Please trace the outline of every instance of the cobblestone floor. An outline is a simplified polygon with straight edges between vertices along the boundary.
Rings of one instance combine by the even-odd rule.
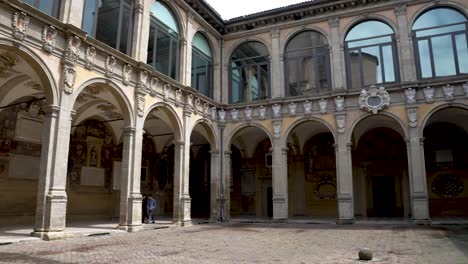
[[[208,224],[185,227],[172,227],[164,229],[148,230],[136,233],[118,233],[107,236],[87,237],[56,241],[36,241],[0,246],[0,263],[45,263],[49,264],[70,263],[362,263],[357,260],[357,253],[360,248],[367,247],[373,250],[375,259],[372,263],[403,263],[414,264],[421,263],[468,264],[468,225],[454,225],[425,227],[410,225],[339,225],[317,224],[250,224],[232,223],[230,224]]]

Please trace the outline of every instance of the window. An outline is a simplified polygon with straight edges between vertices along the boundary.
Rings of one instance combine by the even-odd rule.
[[[348,86],[352,89],[357,89],[376,84],[390,83],[399,81],[399,77],[397,63],[395,38],[393,30],[386,24],[382,22],[374,20],[369,20],[360,23],[353,27],[348,33],[345,39],[345,50]]]
[[[50,16],[58,18],[59,9],[60,1],[58,0],[23,0],[23,2],[28,4],[40,10]]]
[[[158,71],[174,79],[178,79],[179,53],[179,47],[180,43],[178,26],[173,14],[167,6],[159,1],[155,1],[151,8],[151,17],[149,39],[147,61],[147,63],[154,67]]]
[[[270,73],[269,56],[267,48],[261,42],[246,42],[235,49],[230,59],[230,103],[234,103],[247,102],[265,99],[269,97],[270,84],[269,83]]]
[[[413,32],[414,47],[417,64],[418,79],[432,78],[464,74],[468,74],[468,58],[467,35],[467,20],[465,16],[459,12],[453,9],[440,7],[427,11],[417,18],[412,28]]]
[[[82,29],[88,33],[89,35],[118,50],[126,54],[130,54],[131,46],[133,22],[133,0],[109,0],[105,1],[99,0],[85,0],[83,14]]]
[[[310,94],[318,94],[322,92],[326,92],[331,89],[330,76],[330,70],[329,51],[327,42],[323,35],[317,32],[311,31],[305,31],[294,36],[287,44],[285,54],[285,67],[286,95],[291,96]]]
[[[201,93],[209,97],[212,97],[213,75],[212,77],[213,67],[212,54],[211,49],[207,40],[201,33],[196,33],[193,39],[192,44],[192,59],[191,82],[191,86],[196,89]]]

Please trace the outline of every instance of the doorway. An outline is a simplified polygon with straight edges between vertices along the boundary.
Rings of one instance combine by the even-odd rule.
[[[370,212],[369,215],[380,217],[396,217],[396,203],[395,180],[395,176],[374,176],[371,177],[373,197],[373,212]]]

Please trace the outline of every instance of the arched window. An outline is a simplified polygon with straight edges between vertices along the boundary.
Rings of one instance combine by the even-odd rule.
[[[209,97],[212,97],[213,78],[212,74],[213,70],[213,62],[211,49],[209,44],[206,38],[200,33],[196,33],[192,41],[192,59],[191,82],[191,86],[199,91],[203,94]]]
[[[417,64],[418,76],[420,79],[431,78],[464,74],[468,73],[468,58],[467,35],[467,19],[463,14],[451,8],[439,7],[425,12],[417,18],[412,28],[413,32],[414,47]]]
[[[156,1],[152,4],[151,11],[151,15],[149,39],[147,61],[147,63],[151,65],[160,72],[174,79],[178,79],[179,55],[179,30],[177,22],[174,15],[168,7],[160,1]]]
[[[348,86],[352,89],[357,89],[376,84],[390,83],[399,81],[397,55],[394,32],[388,25],[382,22],[374,20],[367,20],[356,25],[349,31],[345,39],[345,50]]]
[[[269,54],[267,48],[262,43],[253,41],[247,42],[235,49],[230,58],[230,103],[248,102],[251,101],[262,100],[269,97],[270,93],[270,75]]]
[[[40,10],[50,16],[58,18],[59,9],[60,5],[60,0],[23,0],[23,2],[28,4]]]
[[[328,44],[324,36],[318,32],[312,31],[304,31],[294,36],[287,44],[285,52],[285,69],[286,95],[291,96],[307,94],[318,94],[322,92],[326,92],[331,89],[329,53]]]
[[[85,31],[91,36],[120,51],[129,55],[131,50],[131,45],[133,25],[133,15],[134,5],[133,0],[85,0],[83,13],[82,28]]]

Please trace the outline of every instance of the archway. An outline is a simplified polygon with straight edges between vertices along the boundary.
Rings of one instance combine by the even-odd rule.
[[[191,218],[210,218],[211,204],[212,185],[211,174],[211,156],[210,151],[215,148],[213,140],[214,136],[210,127],[204,122],[199,122],[194,127],[190,139],[191,145],[189,179],[189,192],[191,200]]]
[[[402,217],[410,215],[408,164],[406,145],[401,133],[401,128],[395,120],[387,116],[379,115],[375,115],[364,119],[356,126],[353,132],[353,145],[352,154],[354,197],[355,215],[365,217]]]
[[[465,121],[468,117],[468,110],[455,107],[449,107],[438,111],[431,116],[424,127],[424,144],[426,172],[429,200],[429,212],[431,217],[468,217],[468,210],[467,206],[468,200],[468,126]]]
[[[169,106],[163,105],[158,105],[151,110],[146,117],[144,125],[143,151],[142,155],[141,174],[141,193],[144,195],[151,195],[157,200],[157,206],[153,214],[157,220],[164,219],[169,221],[173,219],[174,209],[174,173],[175,151],[175,145],[180,138],[180,128],[178,124],[176,115]]]
[[[234,134],[230,146],[232,153],[230,187],[230,213],[232,217],[249,217],[264,218],[273,216],[272,163],[271,142],[269,137],[263,130],[258,127],[249,126],[241,129]]]
[[[45,191],[40,188],[43,178],[40,172],[41,164],[46,163],[48,156],[43,154],[43,133],[48,132],[47,124],[48,106],[56,102],[56,94],[54,81],[50,77],[48,71],[32,52],[19,49],[15,47],[0,45],[0,201],[0,225],[9,224],[19,224],[34,225],[38,197]]]
[[[337,214],[336,185],[336,165],[334,145],[334,137],[329,128],[323,124],[315,121],[307,121],[300,123],[291,130],[287,138],[287,142],[289,150],[288,155],[288,178],[289,216],[295,218],[336,218]]]
[[[108,222],[118,220],[119,216],[121,187],[123,148],[122,136],[124,132],[120,129],[130,123],[130,110],[126,101],[116,85],[112,83],[105,83],[101,78],[84,83],[78,90],[73,109],[77,112],[73,117],[71,129],[66,189],[68,198],[67,207],[67,221],[73,222],[86,220]]]

